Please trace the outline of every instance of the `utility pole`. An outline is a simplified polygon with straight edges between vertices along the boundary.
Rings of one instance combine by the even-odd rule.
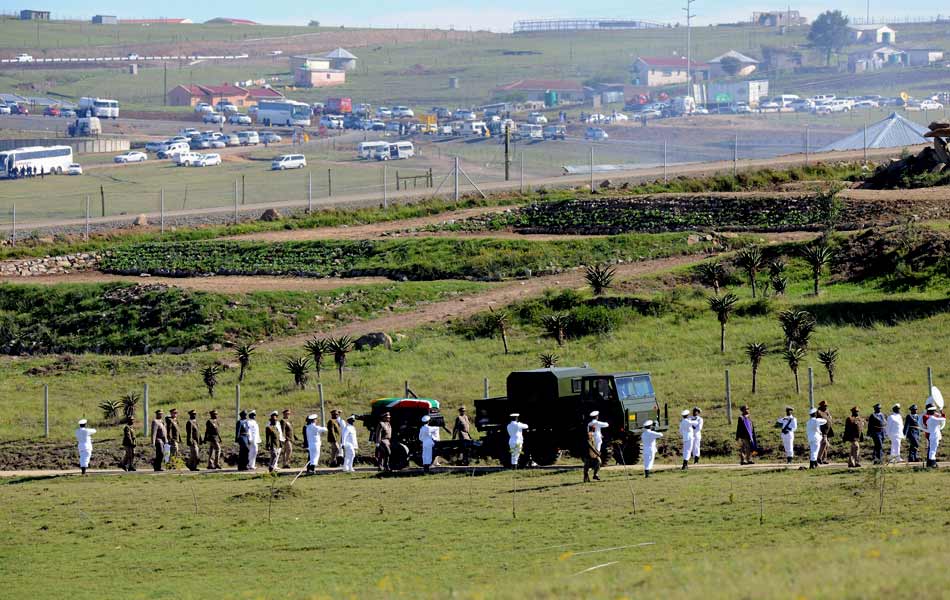
[[[687,74],[686,91],[686,96],[692,96],[691,56],[691,20],[694,15],[691,10],[691,5],[697,0],[686,0],[686,7],[682,9],[686,12],[687,47],[686,58],[686,70]]]
[[[504,160],[505,164],[505,181],[510,181],[510,125],[506,124],[505,129],[504,152],[505,156]]]
[[[167,105],[167,94],[168,90],[167,83],[167,63],[163,62],[163,89],[162,93],[163,97],[163,105]]]

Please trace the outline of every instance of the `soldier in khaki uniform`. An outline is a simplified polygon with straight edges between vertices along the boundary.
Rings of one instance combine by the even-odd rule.
[[[123,429],[123,436],[122,445],[124,449],[124,456],[119,466],[126,471],[136,471],[134,453],[136,441],[136,432],[134,426],[135,416],[129,416],[126,424]]]
[[[167,432],[162,410],[156,410],[154,419],[151,424],[151,433],[150,440],[155,452],[155,457],[153,461],[153,467],[155,471],[162,471],[164,459],[164,446],[167,442]]]
[[[200,462],[199,449],[199,445],[201,441],[201,436],[196,416],[197,414],[196,410],[192,409],[188,411],[189,419],[186,423],[186,440],[189,450],[189,458],[187,466],[192,471],[198,471]]]
[[[390,464],[392,433],[391,414],[387,412],[382,415],[374,436],[376,443],[376,454],[378,470],[387,471],[391,471]]]
[[[218,426],[218,411],[213,410],[207,415],[210,417],[205,423],[205,443],[208,444],[208,469],[221,469],[221,430]]]
[[[458,409],[458,415],[455,421],[452,432],[452,439],[462,441],[462,464],[469,465],[469,448],[472,438],[470,431],[470,422],[466,411],[466,407],[462,406]]]
[[[274,410],[270,415],[269,423],[265,428],[265,449],[270,452],[270,459],[268,467],[269,471],[272,472],[277,469],[283,445],[282,440],[283,437],[282,426],[278,421],[278,413]]]
[[[290,417],[291,413],[290,409],[283,409],[282,414],[283,418],[280,422],[284,439],[282,451],[282,460],[283,468],[290,468],[291,459],[293,450],[293,443],[297,440]]]
[[[338,466],[340,463],[339,459],[342,455],[342,438],[343,434],[342,427],[339,422],[339,410],[331,409],[330,419],[327,424],[328,431],[327,440],[330,445],[330,457],[328,462],[328,466],[333,467]]]
[[[169,415],[165,419],[166,432],[168,439],[168,443],[170,446],[170,457],[180,456],[180,447],[182,440],[179,426],[177,420],[178,413],[177,408],[172,408]]]

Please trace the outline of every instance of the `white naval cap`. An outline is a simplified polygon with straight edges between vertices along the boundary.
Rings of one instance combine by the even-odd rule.
[[[428,423],[430,420],[430,416],[428,415],[426,415],[422,417],[422,422],[424,423]]]
[[[78,425],[86,425],[88,421],[86,419],[82,419],[78,421]]]
[[[644,422],[644,428],[647,428],[653,425],[655,421],[651,420],[646,420],[648,421]]]
[[[318,417],[318,415],[314,413],[307,416],[307,419],[310,420],[316,420]]]
[[[681,412],[681,416],[686,417],[690,415],[690,411],[685,409]]]
[[[515,418],[520,417],[520,413],[510,413],[509,417],[513,417]]]
[[[812,408],[809,410],[809,414],[812,415],[817,414],[818,410],[817,408]]]
[[[596,411],[591,411],[589,415],[591,417],[598,417],[599,415],[599,411],[595,410]]]
[[[900,403],[895,403],[892,407],[892,409],[900,409],[901,407]]]
[[[253,409],[248,412],[248,416],[249,415],[257,416],[255,415],[257,414],[255,409]]]
[[[272,410],[269,416],[277,416],[279,415],[278,411],[274,410],[273,412]]]

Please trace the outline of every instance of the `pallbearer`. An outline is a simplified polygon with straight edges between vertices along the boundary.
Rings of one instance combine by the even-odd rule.
[[[351,473],[355,471],[354,466],[355,455],[358,447],[358,440],[355,425],[356,415],[350,415],[347,419],[343,431],[342,443],[344,452],[343,471]]]
[[[216,410],[211,410],[205,425],[204,442],[209,444],[208,455],[208,462],[207,467],[209,470],[214,469],[220,469],[220,457],[222,440],[218,423]]]
[[[320,426],[316,424],[317,414],[310,414],[307,418],[307,423],[304,429],[304,440],[308,449],[309,458],[307,468],[308,474],[314,474],[319,461],[321,448],[321,435],[326,435],[329,430],[325,427]]]
[[[249,441],[250,441],[248,457],[248,470],[256,470],[256,460],[262,440],[260,433],[260,427],[256,420],[256,410],[252,410],[248,412],[247,424]]]
[[[901,462],[900,450],[901,442],[904,436],[903,431],[903,419],[901,415],[901,407],[899,403],[892,406],[892,412],[887,418],[886,427],[885,431],[891,445],[890,450],[890,462],[894,463]]]
[[[656,440],[663,437],[663,434],[656,431],[654,421],[649,420],[644,423],[644,429],[641,434],[643,457],[643,461],[645,477],[649,477],[652,470],[657,449],[656,446]]]
[[[796,417],[793,414],[794,409],[790,406],[785,406],[786,416],[777,420],[776,427],[780,429],[782,443],[786,458],[786,463],[790,464],[794,456],[794,444],[795,432],[798,426]]]
[[[809,469],[817,468],[819,463],[819,456],[823,438],[824,437],[821,430],[822,426],[827,423],[826,419],[818,417],[819,412],[817,408],[812,408],[809,412],[810,417],[806,424],[806,433],[810,448],[810,462]]]
[[[929,440],[928,449],[928,460],[926,466],[934,468],[938,466],[936,458],[940,442],[942,438],[942,431],[946,423],[946,419],[945,415],[942,411],[938,414],[934,405],[928,405],[927,408],[928,413],[927,418],[927,431]]]
[[[694,436],[693,422],[690,416],[690,410],[683,410],[681,413],[681,420],[679,426],[679,431],[681,435],[683,447],[682,452],[683,461],[681,469],[685,471],[688,467],[688,463],[692,453],[692,447]]]
[[[87,419],[82,419],[78,421],[78,429],[74,432],[77,439],[79,458],[79,464],[83,475],[85,475],[89,464],[93,447],[92,440],[92,436],[96,433],[96,429],[87,428]]]
[[[190,470],[195,471],[199,470],[198,466],[200,462],[199,450],[199,446],[201,439],[200,432],[197,420],[197,412],[194,408],[188,411],[189,419],[186,423],[186,442],[189,448],[189,458],[187,466]]]
[[[873,413],[868,419],[867,430],[867,434],[871,439],[874,445],[872,455],[874,464],[881,464],[883,459],[883,446],[884,434],[886,427],[886,420],[884,416],[880,411],[881,405],[876,403],[873,407]]]
[[[704,420],[701,415],[702,411],[699,407],[694,407],[692,413],[693,429],[692,456],[694,465],[699,462],[701,451],[702,432],[704,424]]]
[[[523,431],[527,429],[529,425],[519,422],[520,413],[510,413],[510,421],[506,428],[509,435],[509,447],[511,455],[511,467],[516,469],[523,447]]]

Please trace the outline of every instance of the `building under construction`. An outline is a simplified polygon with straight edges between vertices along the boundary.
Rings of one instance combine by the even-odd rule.
[[[670,25],[639,20],[617,19],[538,19],[536,20],[522,20],[514,22],[513,29],[514,34],[581,31],[601,31],[624,30],[651,29],[666,28]]]

